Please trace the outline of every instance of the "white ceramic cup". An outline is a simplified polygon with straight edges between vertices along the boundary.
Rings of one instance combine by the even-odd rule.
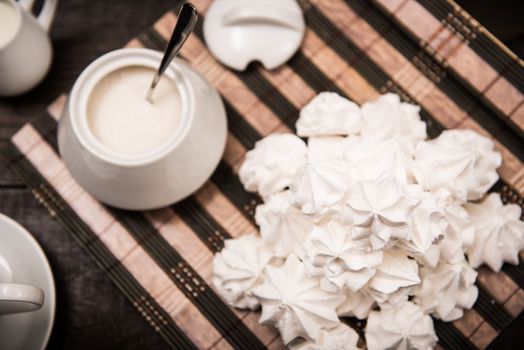
[[[102,144],[94,135],[87,122],[87,105],[91,93],[99,81],[112,72],[127,67],[151,67],[152,77],[162,58],[161,53],[153,50],[133,48],[113,51],[97,59],[84,70],[76,81],[70,94],[59,123],[58,136],[59,151],[73,178],[88,192],[98,200],[119,208],[137,210],[160,208],[180,200],[197,190],[210,176],[219,162],[224,151],[227,133],[227,123],[224,106],[216,89],[184,61],[176,59],[170,64],[162,79],[171,79],[177,87],[180,96],[181,106],[180,126],[170,139],[162,145],[150,151],[136,155],[126,155],[118,154]]]
[[[12,30],[13,34],[8,40],[4,40],[0,45],[0,96],[13,96],[21,94],[36,86],[44,77],[49,69],[52,58],[52,48],[48,32],[56,10],[57,0],[45,0],[42,10],[37,18],[30,13],[34,0],[0,0],[0,2],[8,5],[13,11],[4,11],[15,17],[16,28]],[[7,20],[0,21],[0,30],[6,30]]]
[[[33,311],[37,310],[42,307],[44,300],[44,292],[39,288],[23,284],[5,283],[3,282],[10,282],[12,278],[12,273],[7,261],[0,255],[0,316],[2,315]]]

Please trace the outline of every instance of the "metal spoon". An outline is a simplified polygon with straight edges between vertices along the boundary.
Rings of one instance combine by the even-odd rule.
[[[194,28],[198,18],[198,15],[195,6],[189,3],[184,3],[179,13],[177,22],[166,48],[160,65],[153,79],[147,94],[146,99],[151,103],[153,103],[152,97],[154,89],[160,80],[162,75],[168,66],[179,51]]]

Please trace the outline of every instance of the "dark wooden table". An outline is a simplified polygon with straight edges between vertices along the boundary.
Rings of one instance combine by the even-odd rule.
[[[162,349],[166,347],[163,341],[143,320],[136,311],[82,250],[33,198],[29,190],[0,164],[0,211],[18,221],[34,234],[48,256],[54,274],[57,290],[57,306],[56,319],[49,349]],[[21,97],[0,100],[0,139],[7,139],[26,122],[38,117],[43,113],[50,102],[63,92],[69,89],[80,72],[94,59],[104,53],[123,46],[129,39],[148,26],[157,18],[175,5],[177,0],[114,0],[110,1],[96,0],[62,0],[59,5],[57,15],[51,31],[55,55],[53,65],[48,76],[36,89]],[[498,16],[492,16],[494,3],[462,0],[463,5],[522,56],[524,52],[524,27],[521,20],[522,6],[518,1],[508,1],[496,4]],[[524,325],[524,316],[520,316],[491,347],[499,349],[523,343],[522,329]]]

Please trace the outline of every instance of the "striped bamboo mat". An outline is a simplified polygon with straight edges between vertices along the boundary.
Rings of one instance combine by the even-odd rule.
[[[237,174],[245,153],[257,140],[271,132],[293,130],[300,108],[321,91],[334,91],[360,104],[387,91],[397,92],[404,100],[422,105],[422,117],[427,122],[429,135],[435,136],[446,128],[471,128],[493,139],[505,158],[500,171],[501,179],[492,189],[502,193],[503,200],[523,206],[524,180],[524,64],[477,22],[450,0],[312,0],[301,1],[307,24],[307,32],[301,49],[285,66],[270,72],[255,64],[242,73],[232,72],[217,63],[203,44],[202,20],[182,51],[182,56],[220,90],[226,107],[229,124],[228,141],[224,157],[209,181],[194,195],[180,203],[164,209],[140,213],[111,209],[97,202],[74,182],[57,153],[56,126],[65,98],[61,97],[49,107],[49,113],[32,124],[25,125],[0,151],[10,167],[29,185],[38,201],[48,209],[50,215],[64,226],[143,316],[145,321],[174,349],[235,349],[284,348],[275,330],[258,325],[258,313],[234,310],[222,302],[211,286],[213,254],[222,249],[224,240],[255,231],[253,211],[260,198],[244,191]],[[440,347],[445,349],[484,348],[524,309],[524,267],[522,263],[518,266],[505,266],[498,275],[483,267],[478,276],[479,300],[463,318],[451,323],[435,322]],[[129,47],[163,48],[176,20],[175,11],[166,14],[150,28],[128,43]],[[203,17],[210,0],[194,1]],[[362,334],[363,322],[348,320]]]

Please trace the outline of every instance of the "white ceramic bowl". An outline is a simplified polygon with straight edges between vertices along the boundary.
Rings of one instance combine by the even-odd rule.
[[[97,59],[84,70],[75,83],[64,110],[59,124],[58,141],[60,153],[73,178],[86,190],[100,201],[119,208],[138,210],[144,210],[162,207],[180,200],[197,190],[210,176],[216,167],[224,151],[227,133],[227,123],[224,106],[217,91],[201,76],[180,59],[175,59],[164,74],[176,84],[180,95],[182,107],[181,116],[181,126],[168,142],[151,151],[135,155],[124,155],[116,153],[99,142],[90,129],[87,122],[87,103],[92,90],[101,79],[113,71],[130,66],[139,66],[157,69],[162,56],[159,52],[147,49],[138,49],[133,48],[113,51]]]

